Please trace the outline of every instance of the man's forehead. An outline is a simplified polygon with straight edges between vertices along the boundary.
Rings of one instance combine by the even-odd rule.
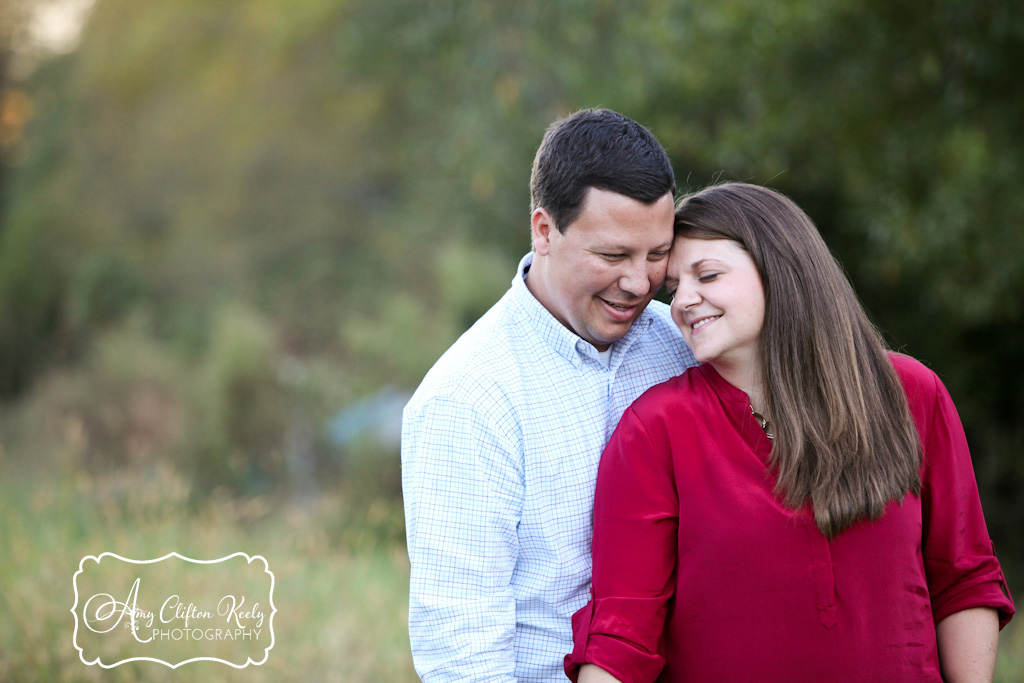
[[[655,250],[669,250],[673,243],[674,235],[670,224],[662,230],[653,222],[642,227],[617,225],[612,222],[597,222],[580,226],[575,225],[566,231],[565,235],[570,236],[577,227],[575,235],[580,241],[592,246],[599,246],[611,249],[632,250],[641,248]]]
[[[611,234],[607,236],[595,237],[592,243],[611,250],[624,251],[630,251],[642,249],[656,251],[669,251],[673,241],[671,237],[660,240],[649,235],[636,234],[631,236],[623,235],[621,231],[617,234]]]
[[[606,241],[634,242],[639,238],[661,242],[671,242],[673,238],[674,206],[669,194],[650,204],[617,193],[591,188],[590,193],[579,214],[574,221],[567,226],[566,234],[578,228]]]

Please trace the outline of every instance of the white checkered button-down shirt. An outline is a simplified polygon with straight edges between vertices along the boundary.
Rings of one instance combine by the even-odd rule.
[[[561,325],[528,291],[523,276],[532,256],[525,256],[509,292],[444,354],[429,372],[404,411],[402,445],[403,482],[411,572],[410,635],[416,670],[425,682],[564,681],[562,657],[572,649],[570,617],[589,600],[593,495],[599,456],[626,407],[647,388],[676,375],[695,362],[663,304],[653,301],[624,338],[614,344],[608,368],[594,347]]]

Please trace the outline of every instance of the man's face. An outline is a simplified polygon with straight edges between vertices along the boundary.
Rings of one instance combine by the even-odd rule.
[[[668,256],[673,238],[674,202],[670,192],[650,206],[615,192],[590,188],[584,200],[581,214],[562,234],[557,230],[544,208],[535,209],[532,219],[534,262],[527,276],[527,284],[539,301],[566,327],[601,350],[623,337],[659,290],[665,278]]]

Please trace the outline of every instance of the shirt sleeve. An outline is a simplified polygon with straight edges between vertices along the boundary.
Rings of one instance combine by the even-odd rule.
[[[627,410],[602,456],[598,471],[594,518],[592,600],[572,617],[574,649],[565,659],[565,670],[571,680],[577,681],[579,667],[586,663],[596,664],[626,683],[655,680],[665,665],[663,635],[668,603],[674,592],[674,579],[677,557],[678,497],[674,481],[671,453],[666,438],[655,444],[632,408]]]
[[[435,397],[415,408],[407,408],[403,421],[402,451],[404,504],[406,509],[408,550],[411,566],[409,620],[411,646],[416,670],[424,682],[462,682],[514,683],[516,613],[511,581],[519,550],[516,528],[522,510],[523,488],[521,457],[480,409],[446,397]]]
[[[987,530],[966,437],[959,416],[948,392],[934,373],[927,371],[928,376],[919,380],[917,391],[929,398],[930,415],[915,410],[923,445],[924,471],[921,494],[923,519],[923,555],[935,624],[956,612],[975,607],[990,607],[999,610],[1000,629],[1008,623],[1015,610],[1006,582]],[[911,389],[911,405],[916,400]]]

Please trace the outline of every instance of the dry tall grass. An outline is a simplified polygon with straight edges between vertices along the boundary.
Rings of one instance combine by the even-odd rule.
[[[187,483],[167,470],[142,475],[120,474],[100,478],[77,475],[54,481],[18,481],[4,475],[0,492],[0,681],[21,683],[98,682],[127,683],[136,681],[186,683],[214,680],[259,683],[287,680],[397,683],[417,681],[411,662],[406,631],[408,562],[401,540],[401,509],[398,500],[358,500],[341,493],[326,494],[305,506],[292,506],[261,497],[242,500],[223,498],[190,505]],[[276,578],[274,631],[276,642],[266,664],[239,670],[214,662],[196,662],[174,670],[157,663],[135,662],[108,669],[82,664],[72,643],[73,575],[83,557],[109,551],[136,559],[153,559],[173,551],[198,559],[214,559],[240,551],[265,556]],[[996,683],[1024,683],[1024,626],[1012,623],[1002,635]]]
[[[190,506],[187,485],[168,471],[142,476],[122,474],[101,479],[81,476],[43,483],[16,483],[6,478],[0,489],[0,586],[0,680],[21,683],[167,681],[182,683],[214,680],[254,682],[292,680],[354,682],[415,681],[406,633],[408,560],[394,529],[401,527],[400,503],[380,500],[356,504],[340,493],[327,495],[302,508],[256,498],[243,501],[223,499]],[[73,646],[73,576],[83,557],[109,551],[134,559],[153,559],[173,551],[197,559],[215,559],[240,551],[265,557],[276,578],[274,601],[278,611],[274,619],[275,644],[265,665],[236,669],[214,662],[195,662],[173,670],[158,663],[135,662],[108,669],[83,664]]]

